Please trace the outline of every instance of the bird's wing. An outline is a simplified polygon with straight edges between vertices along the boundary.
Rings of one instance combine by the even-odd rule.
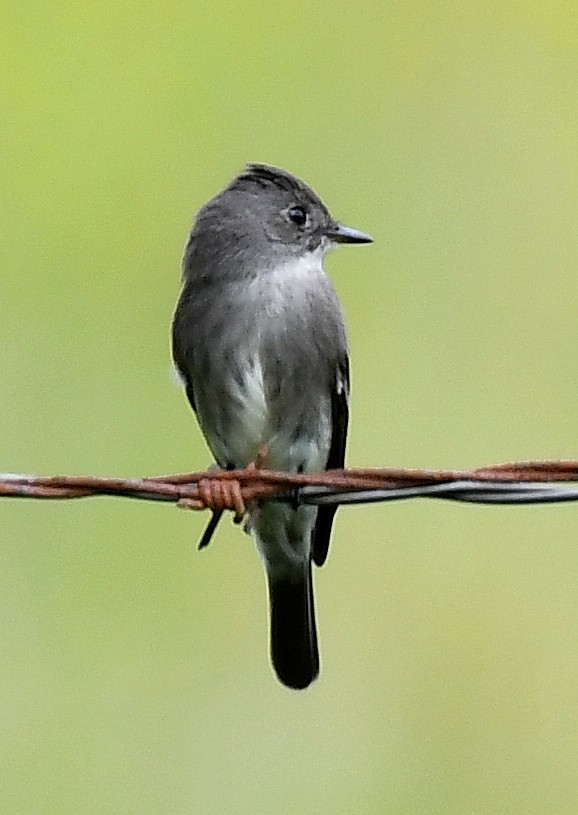
[[[177,373],[184,386],[187,398],[195,414],[197,414],[194,392],[191,378],[186,375],[178,361],[182,359],[180,343],[179,343],[176,329],[173,325],[173,357]],[[211,516],[198,544],[198,549],[202,549],[208,546],[215,532],[223,514],[223,510],[213,510]]]
[[[192,378],[187,372],[189,367],[187,358],[191,356],[192,352],[191,342],[194,335],[190,336],[186,342],[183,337],[183,328],[190,323],[188,315],[191,310],[192,301],[185,286],[181,292],[173,318],[171,330],[172,351],[173,361],[177,375],[185,390],[189,402],[196,415],[197,411],[192,382]]]
[[[187,398],[190,404],[192,409],[196,415],[197,411],[195,401],[193,388],[191,380],[186,380],[185,390]]]
[[[325,469],[339,469],[344,467],[349,412],[348,406],[349,394],[349,364],[346,356],[338,369],[332,396],[332,433],[330,450]],[[338,505],[319,506],[312,542],[312,557],[317,566],[322,566],[327,556],[333,520]]]

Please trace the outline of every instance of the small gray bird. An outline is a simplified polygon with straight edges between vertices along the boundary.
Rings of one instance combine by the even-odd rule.
[[[220,468],[238,469],[257,461],[269,469],[293,472],[309,472],[343,467],[347,434],[349,382],[347,340],[342,308],[333,287],[322,266],[323,255],[337,243],[370,243],[370,236],[336,222],[318,196],[302,180],[283,170],[262,164],[249,164],[226,188],[202,207],[191,230],[182,261],[183,285],[172,324],[173,357],[201,429]],[[251,509],[249,525],[266,569],[270,602],[271,659],[277,676],[287,687],[306,688],[320,673],[314,610],[311,561],[320,567],[326,559],[335,507],[292,506],[286,503],[268,501]]]

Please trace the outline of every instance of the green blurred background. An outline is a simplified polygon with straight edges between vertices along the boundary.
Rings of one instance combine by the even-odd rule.
[[[276,163],[302,176],[319,191],[337,217],[375,236],[373,247],[334,252],[326,262],[347,311],[352,349],[351,465],[465,467],[514,459],[576,456],[578,383],[578,12],[573,3],[507,2],[229,3],[8,2],[0,7],[1,169],[0,469],[44,474],[71,473],[136,476],[204,467],[211,459],[170,371],[168,328],[178,291],[180,254],[193,213],[249,159]],[[576,813],[578,806],[578,508],[480,508],[419,501],[341,510],[328,563],[316,576],[323,668],[320,680],[306,693],[291,693],[275,682],[268,664],[265,584],[252,542],[227,522],[208,552],[194,551],[205,517],[158,505],[99,499],[69,503],[2,501],[0,508],[0,812],[24,814],[339,813]]]

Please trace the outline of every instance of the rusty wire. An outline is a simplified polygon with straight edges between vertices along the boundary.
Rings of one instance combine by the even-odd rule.
[[[487,504],[545,503],[578,500],[578,460],[547,460],[509,463],[468,470],[432,470],[385,468],[331,470],[312,474],[285,473],[250,467],[245,470],[196,472],[135,479],[88,476],[34,476],[10,473],[0,474],[0,497],[19,497],[47,499],[69,499],[103,495],[145,500],[172,502],[191,509],[232,510],[239,520],[248,502],[274,499],[299,504],[345,504],[408,499],[418,497]]]

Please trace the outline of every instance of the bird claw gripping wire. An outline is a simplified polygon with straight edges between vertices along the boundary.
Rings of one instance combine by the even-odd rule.
[[[234,479],[205,478],[198,481],[198,499],[182,499],[178,505],[184,508],[189,507],[197,508],[199,503],[204,507],[210,509],[212,513],[211,518],[198,544],[198,549],[202,549],[208,546],[224,511],[229,510],[234,512],[234,523],[241,523],[247,512],[239,481]]]
[[[211,510],[211,517],[202,535],[197,548],[202,549],[208,546],[216,530],[224,511],[228,510],[234,513],[233,522],[238,525],[246,518],[246,522],[243,528],[245,532],[250,533],[253,517],[253,512],[247,510],[243,496],[240,482],[236,479],[203,478],[198,483],[198,499],[180,499],[178,506],[185,508],[207,508]],[[259,449],[255,462],[248,465],[246,469],[251,472],[261,469],[265,463],[267,451],[265,445]],[[218,471],[218,467],[214,465],[211,469]]]

